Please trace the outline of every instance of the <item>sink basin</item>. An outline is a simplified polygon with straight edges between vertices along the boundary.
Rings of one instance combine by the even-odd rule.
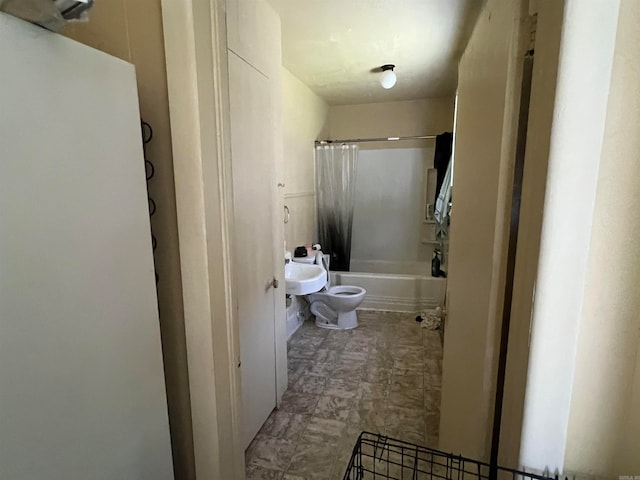
[[[291,262],[285,265],[285,275],[286,293],[292,295],[305,295],[320,291],[326,285],[327,279],[327,273],[323,268],[315,264],[306,264]]]

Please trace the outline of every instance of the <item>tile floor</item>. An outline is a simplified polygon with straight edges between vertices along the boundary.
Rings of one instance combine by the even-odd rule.
[[[421,328],[412,315],[388,312],[358,311],[359,327],[348,332],[322,329],[307,321],[289,341],[289,386],[283,397],[280,408],[273,412],[246,452],[247,480],[325,480],[342,479],[358,435],[365,430],[432,447],[437,447],[439,420],[442,350],[439,332]]]

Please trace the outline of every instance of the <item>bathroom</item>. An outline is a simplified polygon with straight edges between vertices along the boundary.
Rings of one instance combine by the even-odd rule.
[[[0,463],[8,478],[111,478],[296,480],[352,478],[363,465],[349,465],[354,446],[367,455],[359,433],[368,430],[383,453],[402,442],[411,466],[378,456],[374,478],[422,478],[415,455],[437,446],[442,459],[468,459],[568,478],[629,478],[640,472],[637,441],[640,431],[638,258],[639,217],[638,55],[640,4],[634,0],[425,0],[420,2],[259,0],[168,0],[112,1],[36,0],[0,3],[0,53],[8,87],[1,91],[4,199],[2,318],[2,431],[7,433]],[[332,146],[357,160],[345,183],[353,194],[350,247],[338,251],[323,234],[321,174]],[[285,253],[318,242],[329,257],[331,286],[345,288],[352,305],[336,312],[323,292],[318,295],[328,321],[316,325],[307,300],[284,273],[303,266]],[[438,135],[456,133],[450,156],[456,171],[443,185],[454,186],[450,219],[441,222],[433,181]],[[36,3],[56,16],[32,19]],[[65,24],[71,2],[82,21]],[[310,264],[322,282],[325,263]],[[48,31],[52,22],[66,26],[60,33]],[[384,89],[392,70],[398,83]],[[478,467],[473,478],[492,478]],[[458,478],[456,467],[440,478]],[[26,7],[27,17],[10,14]]]
[[[285,189],[285,207],[288,212],[285,227],[287,249],[293,251],[296,246],[320,242],[324,236],[319,234],[316,207],[316,168],[322,168],[327,160],[322,151],[332,148],[340,153],[341,147],[317,142],[327,139],[355,139],[426,136],[431,138],[424,138],[350,143],[353,160],[353,181],[347,188],[353,188],[353,213],[349,268],[332,269],[331,282],[335,285],[356,285],[368,291],[360,308],[417,313],[444,306],[448,221],[438,223],[434,217],[437,169],[433,169],[437,134],[453,131],[455,96],[353,105],[331,105],[322,110],[313,110],[314,103],[321,101],[299,80],[285,69],[285,87],[283,91],[285,111],[283,128],[291,143],[317,143],[315,150],[306,152],[304,185],[291,174],[286,181],[294,187]],[[316,134],[302,130],[298,122],[287,123],[286,111],[288,103],[292,111],[302,104],[307,112],[318,112],[316,118],[310,119],[318,130]],[[298,299],[293,299],[294,308],[288,308],[289,337],[299,323],[296,318],[303,310]],[[432,276],[432,260],[436,249],[439,253],[441,277]],[[302,163],[298,153],[297,164]]]
[[[354,318],[326,322],[348,330],[319,328],[308,303],[315,296],[286,295],[286,323],[288,383],[279,405],[259,427],[246,453],[248,479],[281,474],[310,478],[324,474],[341,479],[349,454],[361,430],[370,430],[422,445],[437,446],[442,360],[442,324],[445,301],[448,242],[448,208],[440,223],[435,220],[438,175],[442,185],[451,156],[452,136],[435,137],[454,130],[456,93],[454,60],[430,75],[441,78],[433,82],[410,81],[401,71],[419,68],[411,54],[397,50],[397,84],[391,90],[381,87],[379,66],[373,58],[362,58],[363,65],[348,66],[352,84],[340,83],[329,73],[310,88],[317,71],[304,70],[305,59],[344,55],[330,42],[319,42],[332,17],[328,6],[304,13],[292,3],[282,2],[279,12],[282,32],[282,180],[277,182],[282,204],[275,217],[283,219],[286,268],[305,259],[295,259],[298,247],[318,244],[329,257],[331,286],[366,290]],[[351,240],[346,263],[320,232],[318,206],[322,193],[341,189],[331,184],[324,192],[318,184],[327,149],[344,168],[333,173],[347,182],[341,186],[352,199]],[[346,47],[361,53],[358,44],[373,41],[371,32],[349,21],[360,36]],[[477,12],[470,4],[457,20],[472,23]],[[438,251],[437,277],[432,275],[433,252]],[[440,171],[434,168],[437,142],[440,156]],[[309,250],[307,259],[313,263],[318,252]],[[328,198],[328,205],[342,204],[341,199]],[[416,316],[426,316],[424,326],[416,321]],[[406,11],[402,21],[411,23]],[[336,87],[328,87],[331,78]],[[307,38],[299,32],[310,32]]]

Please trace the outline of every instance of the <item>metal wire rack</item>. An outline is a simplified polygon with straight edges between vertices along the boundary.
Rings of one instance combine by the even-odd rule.
[[[404,480],[487,480],[491,479],[504,480],[558,480],[558,477],[550,477],[487,464],[479,461],[394,439],[378,434],[362,432],[359,437],[355,446],[343,480],[377,480],[381,479]]]

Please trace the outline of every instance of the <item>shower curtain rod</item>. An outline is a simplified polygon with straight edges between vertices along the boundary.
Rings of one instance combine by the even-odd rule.
[[[435,139],[438,135],[424,135],[420,136],[411,136],[393,137],[371,138],[350,139],[330,140],[316,140],[314,144],[319,145],[338,143],[352,143],[373,142],[396,141],[404,140],[425,139]]]

